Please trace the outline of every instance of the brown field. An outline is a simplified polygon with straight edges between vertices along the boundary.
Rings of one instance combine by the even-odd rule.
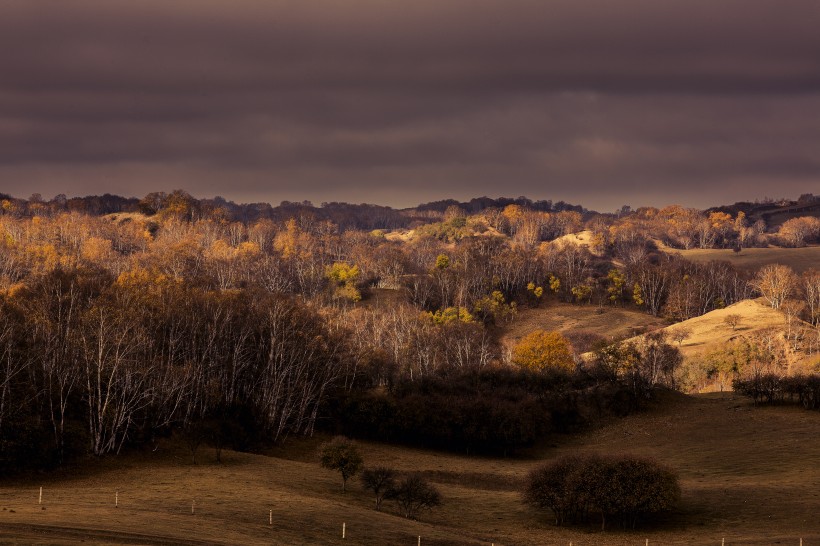
[[[737,253],[729,249],[698,249],[684,250],[674,249],[667,247],[663,249],[667,252],[674,252],[689,260],[697,262],[706,262],[714,260],[728,261],[737,268],[753,272],[765,265],[774,264],[782,264],[790,267],[799,273],[812,268],[820,269],[820,246],[811,246],[803,248],[782,248],[778,247],[758,248],[746,248]]]
[[[0,485],[0,543],[31,544],[313,544],[416,545],[420,535],[424,545],[541,545],[545,544],[602,545],[685,544],[752,544],[797,544],[802,537],[806,546],[820,543],[820,466],[820,414],[789,407],[755,408],[746,400],[726,392],[692,397],[668,393],[656,408],[577,436],[556,436],[553,441],[520,458],[500,459],[466,457],[370,443],[361,444],[366,462],[422,472],[441,489],[446,504],[415,522],[397,516],[390,505],[381,514],[371,508],[372,499],[354,481],[343,495],[338,474],[321,469],[313,456],[321,438],[296,441],[265,456],[226,452],[222,466],[214,462],[212,452],[203,449],[195,466],[183,449],[168,443],[150,451],[90,463],[80,472],[36,476]],[[549,516],[521,504],[517,488],[529,469],[541,461],[572,452],[627,452],[655,457],[679,470],[683,489],[682,508],[662,522],[633,531],[554,527]],[[341,523],[347,524],[347,540],[341,541]],[[38,487],[43,486],[43,506],[38,506]],[[114,493],[119,490],[119,508],[114,507]],[[273,526],[267,522],[272,509]]]
[[[537,329],[564,332],[575,330],[589,331],[611,339],[630,338],[637,330],[652,329],[665,326],[669,324],[660,319],[639,311],[607,306],[599,309],[596,305],[577,305],[562,303],[548,303],[542,307],[521,309],[509,325],[505,325],[502,340],[507,345],[513,345],[524,336]]]

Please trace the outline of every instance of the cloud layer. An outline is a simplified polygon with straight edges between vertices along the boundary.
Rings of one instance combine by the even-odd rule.
[[[375,202],[400,206],[446,197],[517,195],[571,201],[608,211],[627,202],[634,205],[677,202],[697,206],[820,190],[820,4],[811,0],[642,1],[446,0],[399,3],[386,0],[234,1],[87,0],[74,2],[9,0],[0,9],[0,190],[20,196],[111,192],[132,195],[181,187],[197,195],[220,195],[239,201],[297,200]]]

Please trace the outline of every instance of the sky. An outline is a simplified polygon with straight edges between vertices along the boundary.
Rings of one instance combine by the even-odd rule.
[[[815,0],[328,0],[4,0],[0,5],[0,191],[20,197],[111,193],[140,197],[152,191],[186,190],[198,197],[221,196],[237,202],[326,201],[366,202],[402,207],[445,198],[467,199],[480,196],[562,200],[603,211],[629,206],[677,204],[699,207],[820,192],[820,3]]]

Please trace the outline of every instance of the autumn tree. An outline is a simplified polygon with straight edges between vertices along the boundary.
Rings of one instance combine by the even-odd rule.
[[[661,329],[644,335],[639,345],[641,356],[637,372],[646,383],[651,387],[658,385],[673,387],[675,372],[682,362],[682,356],[679,350],[666,342],[668,335],[667,331]]]
[[[363,459],[355,443],[344,436],[336,436],[331,441],[323,443],[319,448],[320,454],[320,463],[322,467],[332,470],[336,470],[341,474],[343,481],[342,490],[346,492],[346,484],[348,480],[359,472],[363,465]]]
[[[512,359],[513,363],[524,368],[541,371],[559,371],[568,373],[576,369],[569,342],[560,333],[541,330],[535,330],[522,338],[513,350]]]
[[[669,335],[670,339],[678,343],[679,347],[681,346],[683,341],[690,338],[692,334],[692,329],[682,326],[677,326]]]
[[[820,327],[820,271],[812,269],[803,273],[801,279],[801,283],[806,305],[805,307],[808,321],[815,327]]]
[[[735,313],[731,313],[733,314],[726,315],[723,321],[727,326],[731,327],[733,331],[736,330],[742,319],[741,315]]]
[[[360,275],[360,270],[358,266],[349,264],[342,262],[336,262],[326,268],[326,276],[333,284],[335,288],[335,292],[337,296],[352,302],[357,302],[361,300],[361,294],[356,285]]]
[[[778,233],[787,245],[797,247],[801,247],[808,243],[812,243],[820,240],[820,218],[809,216],[792,218],[783,223]]]
[[[797,277],[790,267],[778,264],[764,266],[757,273],[752,282],[752,286],[760,292],[773,309],[779,309],[782,304],[793,294],[797,286]]]

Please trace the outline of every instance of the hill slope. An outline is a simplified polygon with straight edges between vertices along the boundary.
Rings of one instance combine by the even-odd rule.
[[[527,545],[546,544],[603,545],[642,544],[647,537],[652,544],[718,544],[724,536],[727,544],[796,544],[801,536],[807,545],[820,541],[816,514],[820,507],[820,441],[820,413],[790,408],[753,408],[747,400],[725,393],[690,397],[669,393],[659,407],[576,437],[555,437],[557,444],[532,451],[531,457],[512,459],[473,458],[369,443],[361,445],[366,462],[421,472],[440,487],[446,504],[416,523],[397,516],[391,506],[379,514],[372,509],[372,498],[353,482],[347,495],[341,492],[339,475],[319,468],[314,453],[321,438],[293,442],[270,457],[227,452],[224,465],[214,464],[212,451],[201,450],[199,465],[192,465],[184,449],[167,446],[151,452],[98,462],[78,476],[41,476],[0,487],[0,540],[26,544],[128,543],[133,544],[416,544],[419,535],[424,545]],[[549,516],[521,504],[518,488],[526,473],[542,459],[578,452],[628,452],[654,457],[679,470],[683,488],[682,508],[665,523],[633,532],[614,530],[601,534],[596,528],[555,528]],[[38,486],[44,485],[43,506],[37,504]],[[347,540],[340,540],[342,522],[347,524]],[[114,507],[114,492],[119,490],[119,508]],[[267,523],[272,509],[273,525]]]

